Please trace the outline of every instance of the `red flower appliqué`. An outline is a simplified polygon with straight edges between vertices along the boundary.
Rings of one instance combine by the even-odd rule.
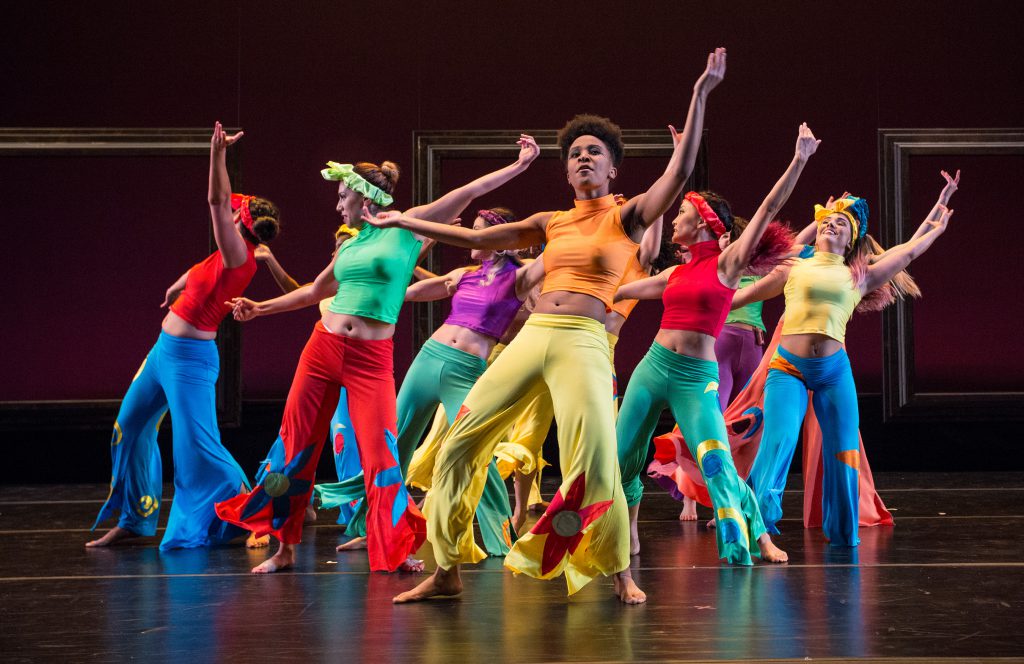
[[[581,504],[585,493],[585,474],[581,474],[573,482],[564,497],[559,489],[548,508],[530,532],[537,535],[547,534],[543,552],[541,572],[546,574],[553,570],[567,553],[574,553],[582,538],[584,529],[610,508],[614,501],[610,500],[595,503],[581,508]]]

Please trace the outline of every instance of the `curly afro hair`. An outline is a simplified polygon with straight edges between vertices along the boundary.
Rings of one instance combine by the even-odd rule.
[[[604,143],[611,154],[613,165],[617,167],[622,161],[624,154],[624,147],[620,127],[608,118],[590,114],[578,114],[563,127],[557,134],[557,140],[560,150],[560,156],[563,162],[567,162],[569,149],[575,140],[582,136],[588,135],[596,137]]]

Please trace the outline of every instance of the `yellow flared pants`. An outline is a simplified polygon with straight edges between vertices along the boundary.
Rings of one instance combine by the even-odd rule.
[[[619,477],[614,417],[608,400],[611,381],[608,341],[602,324],[592,319],[569,315],[533,314],[519,334],[473,387],[439,450],[424,510],[428,519],[428,534],[438,565],[446,569],[458,564],[481,561],[486,555],[473,541],[472,522],[495,448],[521,413],[514,405],[549,393],[558,430],[562,483],[552,503],[533,529],[515,543],[504,564],[514,571],[545,579],[564,574],[571,595],[596,576],[617,573],[629,565],[628,513]]]

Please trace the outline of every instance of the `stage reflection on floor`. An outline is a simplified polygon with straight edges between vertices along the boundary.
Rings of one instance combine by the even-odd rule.
[[[1018,527],[1024,523],[1024,474],[908,475],[882,474],[875,479],[898,524],[893,528],[861,529],[862,545],[856,550],[830,548],[818,530],[805,531],[799,521],[801,493],[789,492],[779,545],[791,554],[788,566],[726,567],[716,560],[714,537],[701,523],[677,521],[678,505],[651,488],[641,510],[641,554],[634,558],[634,575],[650,597],[647,606],[623,607],[612,597],[610,580],[598,580],[570,599],[562,581],[540,582],[505,572],[499,558],[466,568],[466,591],[460,599],[393,607],[389,598],[415,583],[417,575],[369,574],[364,553],[337,554],[333,548],[344,537],[327,512],[308,530],[294,571],[259,578],[247,572],[268,554],[237,547],[160,553],[151,539],[108,550],[83,550],[88,528],[106,492],[103,486],[0,487],[0,529],[4,544],[0,564],[0,626],[5,660],[269,661],[284,659],[395,662],[501,662],[651,660],[1017,656],[1024,627],[1024,552]],[[420,552],[432,566],[428,546]]]

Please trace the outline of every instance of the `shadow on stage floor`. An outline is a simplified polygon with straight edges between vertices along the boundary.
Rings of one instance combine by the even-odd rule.
[[[861,529],[862,545],[856,550],[830,549],[819,531],[802,529],[799,490],[787,493],[779,545],[791,554],[788,566],[726,567],[716,560],[714,536],[703,524],[710,511],[702,510],[700,523],[677,521],[679,506],[654,487],[648,489],[641,511],[641,554],[633,559],[634,575],[650,597],[646,606],[624,607],[613,598],[610,580],[598,580],[568,599],[563,581],[541,582],[506,572],[498,558],[465,569],[466,593],[459,599],[393,607],[389,598],[414,584],[417,575],[369,573],[364,552],[337,554],[333,547],[344,538],[328,512],[307,530],[295,570],[262,578],[247,572],[268,554],[238,546],[160,553],[151,537],[108,550],[83,549],[106,486],[0,486],[0,531],[4,544],[0,564],[0,630],[5,661],[265,661],[426,662],[661,661],[884,658],[965,659],[1018,656],[1024,624],[1024,553],[1018,528],[1024,521],[1024,474],[879,474],[875,478],[886,504],[895,510],[896,527]],[[429,545],[419,552],[432,568]],[[547,479],[545,494],[554,493],[554,480]]]

